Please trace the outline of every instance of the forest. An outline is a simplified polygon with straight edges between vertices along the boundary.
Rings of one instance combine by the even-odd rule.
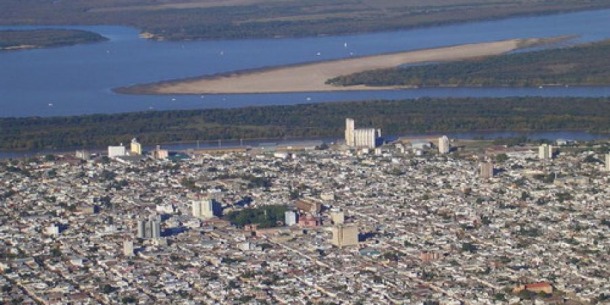
[[[570,47],[496,56],[478,59],[446,63],[437,63],[362,72],[330,79],[326,83],[341,86],[365,85],[375,86],[458,87],[528,87],[551,86],[606,86],[610,84],[610,62],[607,57],[610,52],[610,40]]]
[[[52,29],[37,29],[35,30],[8,30],[0,31],[0,50],[10,50],[36,48],[53,47],[67,46],[71,45],[103,41],[108,39],[98,34],[86,31],[78,30]]]
[[[268,205],[255,208],[250,208],[237,211],[232,211],[224,217],[232,224],[241,228],[249,224],[257,224],[259,228],[267,228],[276,227],[280,224],[283,224],[286,210],[287,212],[287,207],[282,205]]]
[[[279,106],[250,107],[233,109],[154,111],[131,113],[58,117],[0,118],[0,150],[34,150],[38,149],[99,148],[120,143],[128,143],[134,136],[147,145],[213,140],[277,138],[330,137],[342,138],[345,118],[350,117],[355,119],[358,127],[380,127],[384,134],[396,135],[431,132],[496,131],[539,131],[572,130],[599,132],[610,132],[610,98],[575,98],[515,97],[511,98],[453,98],[445,99],[421,98],[413,100],[386,100],[351,102],[341,102]]]
[[[486,1],[464,0],[424,0],[402,1],[378,0],[345,0],[329,1],[315,0],[293,1],[247,0],[224,1],[204,0],[151,1],[141,0],[99,0],[95,1],[81,0],[59,1],[17,0],[0,0],[0,25],[65,25],[69,24],[88,25],[118,25],[133,26],[148,34],[150,38],[161,40],[230,39],[265,37],[286,37],[330,35],[392,30],[478,20],[483,20],[521,15],[531,15],[557,13],[571,11],[610,8],[608,1],[591,1],[569,0],[543,1],[528,0],[516,1],[492,0]]]

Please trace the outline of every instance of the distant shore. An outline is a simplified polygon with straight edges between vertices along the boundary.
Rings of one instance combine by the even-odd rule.
[[[35,29],[31,30],[0,30],[0,51],[12,51],[44,48],[70,46],[80,44],[105,41],[108,39],[99,34],[83,30],[63,29]]]
[[[545,43],[548,39],[533,39],[515,39],[499,41],[437,48],[370,56],[272,68],[252,71],[238,71],[233,73],[189,79],[175,80],[164,82],[137,85],[115,89],[117,93],[134,94],[229,94],[262,93],[319,92],[357,90],[382,90],[393,89],[397,87],[376,87],[360,86],[340,87],[326,84],[327,80],[339,76],[371,70],[396,67],[400,65],[427,62],[452,61],[502,54],[512,51]]]

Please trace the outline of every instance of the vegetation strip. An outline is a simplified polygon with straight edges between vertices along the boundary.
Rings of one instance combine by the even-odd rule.
[[[610,85],[610,61],[607,60],[610,53],[610,40],[572,47],[532,52],[503,55],[464,61],[397,68],[383,69],[368,71],[341,76],[328,80],[327,84],[338,86],[381,86],[440,87],[444,86],[457,87],[504,87],[575,86],[605,86]]]
[[[95,1],[55,1],[9,0],[2,2],[0,13],[0,24],[9,25],[39,24],[50,25],[78,24],[85,25],[124,25],[137,27],[143,31],[144,37],[160,40],[224,39],[237,39],[261,37],[284,37],[330,35],[392,30],[452,23],[510,17],[520,15],[535,15],[610,8],[608,1],[588,1],[572,0],[540,1],[528,0],[511,2],[500,0],[481,1],[467,0],[443,1],[416,0],[412,1],[347,0],[327,1],[312,0],[302,1],[236,0],[227,1],[179,0],[166,3],[134,0],[114,1],[107,0]]]
[[[107,40],[108,39],[99,34],[91,32],[79,30],[55,29],[37,29],[35,30],[10,30],[0,31],[0,50],[14,50],[38,48],[67,46],[86,43],[98,42]]]
[[[41,118],[0,118],[0,148],[6,150],[18,150],[56,148],[91,148],[126,142],[136,135],[142,142],[151,144],[194,141],[200,140],[299,137],[342,137],[345,117],[354,117],[362,127],[373,126],[382,128],[384,134],[401,134],[431,132],[494,131],[536,131],[575,130],[599,132],[610,132],[610,98],[559,98],[524,97],[520,98],[472,98],[399,100],[306,104],[290,106],[273,106],[224,109],[138,112],[134,113]]]

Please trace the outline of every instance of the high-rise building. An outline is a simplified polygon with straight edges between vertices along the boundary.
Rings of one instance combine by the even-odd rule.
[[[149,238],[155,239],[159,239],[161,236],[160,220],[152,220],[151,222],[150,220],[151,232],[151,237]]]
[[[192,216],[197,218],[201,218],[202,216],[202,212],[201,214],[202,208],[202,202],[198,200],[194,201],[193,201],[191,205],[192,211]]]
[[[492,178],[494,174],[494,170],[493,163],[489,162],[484,162],[479,164],[480,176],[482,178]]]
[[[131,154],[136,155],[141,155],[142,153],[142,146],[135,137],[131,141],[130,150]]]
[[[133,240],[125,240],[123,244],[123,255],[129,257],[134,255],[134,253]]]
[[[610,171],[610,153],[608,153],[607,155],[606,153],[605,160],[605,169],[608,171]]]
[[[146,221],[144,220],[138,220],[137,223],[137,237],[140,238],[144,238],[145,234],[145,229],[146,231],[145,225]]]
[[[220,209],[219,204],[212,199],[206,199],[202,200],[199,200],[192,202],[192,213],[194,217],[205,219],[213,218],[215,216],[220,216],[221,212],[219,211]]]
[[[354,119],[350,118],[346,118],[345,138],[345,144],[350,147],[354,147],[354,136],[355,124]]]
[[[160,218],[152,218],[152,217],[148,220],[144,220],[140,219],[137,223],[137,237],[145,239],[157,239],[161,237],[160,221],[161,222]]]
[[[553,158],[553,146],[548,144],[543,144],[539,146],[539,152],[538,156],[540,160],[548,160]]]
[[[450,149],[449,137],[448,139],[448,137],[444,135],[438,139],[438,150],[440,154],[445,154],[449,153]]]
[[[358,230],[356,226],[350,225],[349,226],[343,225],[335,225],[332,229],[332,233],[333,235],[332,240],[332,244],[340,248],[348,246],[358,246]]]
[[[293,226],[297,224],[297,215],[295,211],[286,211],[285,214],[285,225],[288,226]]]

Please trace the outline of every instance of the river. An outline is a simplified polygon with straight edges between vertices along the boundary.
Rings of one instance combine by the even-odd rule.
[[[384,53],[517,38],[542,37],[565,35],[580,35],[574,42],[596,41],[610,38],[610,9],[543,16],[513,18],[380,33],[292,39],[270,39],[162,42],[140,39],[136,29],[116,26],[67,26],[61,28],[76,28],[100,33],[111,40],[105,42],[67,47],[20,51],[0,52],[0,117],[56,116],[155,110],[217,108],[375,99],[396,99],[426,97],[496,97],[519,96],[578,96],[599,97],[610,96],[610,88],[459,88],[419,89],[384,91],[272,94],[145,96],[122,95],[112,92],[112,88],[140,83],[221,73],[231,71]],[[4,26],[0,29],[29,28]]]

